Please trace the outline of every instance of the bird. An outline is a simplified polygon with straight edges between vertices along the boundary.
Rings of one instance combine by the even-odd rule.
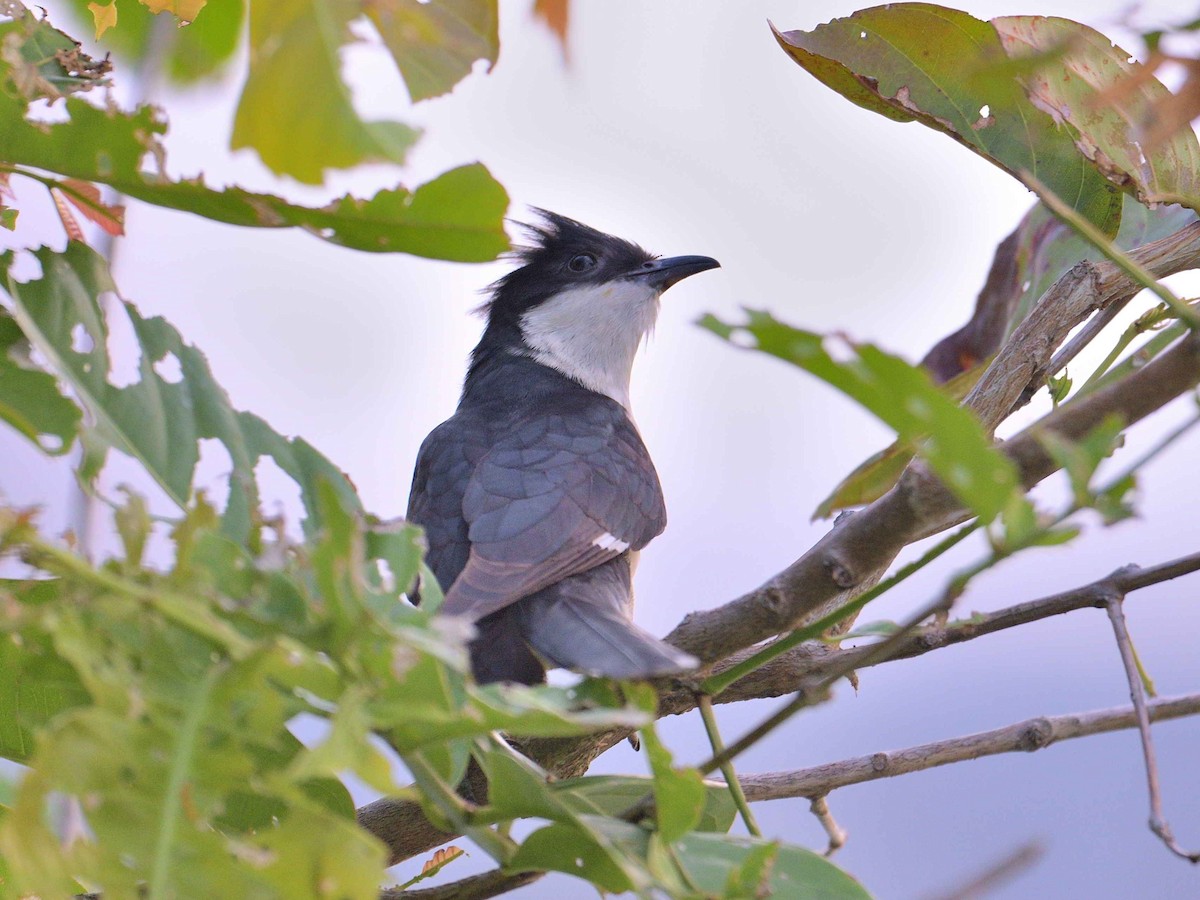
[[[475,627],[467,648],[476,683],[542,684],[548,668],[564,668],[588,675],[618,679],[642,679],[684,673],[697,667],[697,660],[634,625],[632,578],[639,552],[666,527],[666,513],[660,480],[630,410],[630,379],[635,353],[656,322],[662,292],[687,277],[720,266],[709,256],[656,257],[637,245],[551,211],[535,208],[536,222],[524,226],[530,241],[513,252],[518,265],[493,284],[481,309],[487,324],[471,355],[456,413],[433,430],[419,447],[406,518],[425,530],[428,564],[445,595],[437,615],[463,618]]]

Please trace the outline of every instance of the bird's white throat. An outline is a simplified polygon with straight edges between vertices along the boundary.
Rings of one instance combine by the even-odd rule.
[[[630,379],[633,362],[640,343],[652,330],[658,314],[661,292],[635,279],[569,289],[555,295],[521,316],[522,334],[535,359],[582,383],[587,388],[610,397],[628,410],[630,406]]]

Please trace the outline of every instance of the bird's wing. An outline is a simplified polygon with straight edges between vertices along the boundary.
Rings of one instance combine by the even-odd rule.
[[[448,591],[442,612],[476,620],[574,574],[582,573],[629,550],[642,548],[665,527],[665,513],[658,476],[637,431],[619,406],[608,401],[566,414],[546,412],[515,423],[500,436],[475,467],[463,495],[462,512],[469,529],[470,551],[467,563]]]

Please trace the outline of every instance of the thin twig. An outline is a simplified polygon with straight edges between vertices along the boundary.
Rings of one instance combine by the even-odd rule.
[[[826,796],[822,795],[811,799],[810,804],[810,812],[818,819],[828,838],[828,843],[824,855],[830,857],[847,842],[848,834],[835,820],[829,808]]]
[[[854,670],[854,666],[834,665],[823,676],[808,683],[801,683],[794,697],[775,712],[733,744],[698,767],[702,775],[707,775],[752,746],[792,716],[825,696],[834,683]],[[865,648],[864,660],[878,661],[888,658],[907,636],[929,618],[945,608],[945,598],[939,597],[937,601],[928,604],[888,637]]]
[[[721,765],[721,772],[733,800],[749,833],[754,836],[761,837],[762,833],[742,790],[731,761]],[[698,706],[709,740],[714,755],[720,755],[725,748],[716,720],[711,697],[703,694],[698,697]]]
[[[378,900],[486,900],[529,884],[545,876],[545,872],[506,873],[499,869],[472,876],[450,883],[429,888],[404,890],[386,889],[380,892]]]
[[[799,770],[741,776],[744,794],[750,802],[822,796],[842,787],[916,772],[983,757],[1013,752],[1035,752],[1060,741],[1136,727],[1136,711],[1131,707],[1118,708],[1049,717],[1037,717],[992,730],[919,745],[900,750],[875,753]],[[1147,705],[1152,722],[1200,714],[1200,693],[1156,700]]]
[[[1148,788],[1150,808],[1150,828],[1172,853],[1195,864],[1200,862],[1200,852],[1188,852],[1179,846],[1163,813],[1157,762],[1152,739],[1149,714],[1143,685],[1123,611],[1123,596],[1117,594],[1107,602],[1107,610],[1125,671],[1136,716],[1143,752]]]
[[[1044,854],[1044,849],[1038,841],[1031,841],[1020,846],[997,862],[989,866],[963,884],[947,892],[934,895],[930,900],[975,900],[989,893],[1027,870],[1037,863]]]

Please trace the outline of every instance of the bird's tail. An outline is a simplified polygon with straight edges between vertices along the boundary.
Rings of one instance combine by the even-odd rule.
[[[522,636],[531,648],[549,664],[589,674],[620,679],[648,678],[682,673],[695,669],[699,663],[696,658],[654,637],[632,623],[625,611],[629,604],[628,565],[624,560],[613,560],[616,565],[624,565],[625,572],[602,573],[611,563],[553,586],[516,604],[514,610]]]

